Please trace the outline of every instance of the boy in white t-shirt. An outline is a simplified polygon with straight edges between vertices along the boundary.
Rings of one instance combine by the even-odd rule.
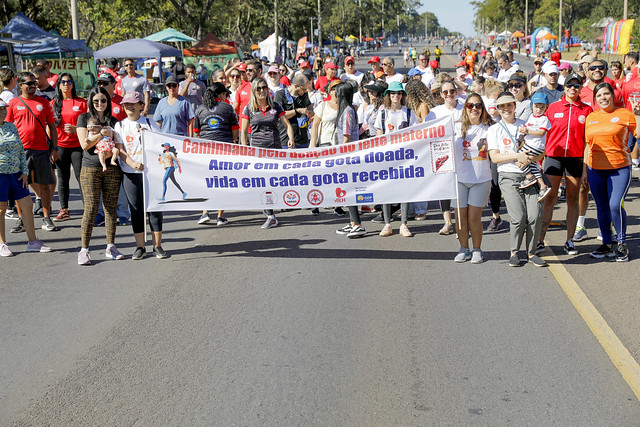
[[[551,126],[550,122],[545,115],[548,105],[548,99],[545,93],[534,93],[531,100],[533,114],[527,120],[526,124],[522,126],[518,129],[519,135],[518,139],[519,147],[518,151],[529,151],[530,155],[535,156],[545,153],[546,135]],[[538,202],[542,201],[549,193],[551,188],[544,182],[539,164],[536,161],[520,168],[526,173],[526,179],[519,188],[522,189],[529,187],[538,183],[540,187]]]

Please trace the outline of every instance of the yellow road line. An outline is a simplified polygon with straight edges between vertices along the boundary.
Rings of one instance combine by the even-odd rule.
[[[578,312],[589,327],[636,396],[640,401],[640,366],[594,306],[555,254],[544,257],[553,262],[548,265],[550,270]]]

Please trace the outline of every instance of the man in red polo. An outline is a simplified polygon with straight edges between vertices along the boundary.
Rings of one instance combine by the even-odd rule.
[[[246,65],[246,77],[236,91],[236,96],[233,105],[237,115],[240,116],[240,114],[249,103],[251,96],[251,84],[254,79],[262,76],[262,65],[256,60],[249,60]]]

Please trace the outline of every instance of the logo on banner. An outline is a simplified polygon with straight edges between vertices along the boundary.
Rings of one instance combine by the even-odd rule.
[[[361,193],[363,194],[358,194],[356,197],[356,203],[373,203],[374,201],[374,197],[373,193]]]
[[[320,190],[314,189],[307,194],[307,199],[310,204],[314,206],[318,206],[319,205],[323,202],[324,198],[323,194]]]
[[[298,205],[300,201],[300,197],[298,193],[293,190],[289,190],[284,193],[283,198],[284,203],[288,206],[293,207]]]
[[[336,195],[335,203],[343,203],[346,201],[346,197],[347,193],[346,191],[338,187],[335,191]]]
[[[273,205],[275,204],[275,200],[277,197],[276,193],[269,191],[267,191],[262,193],[261,198],[261,203],[264,205]]]

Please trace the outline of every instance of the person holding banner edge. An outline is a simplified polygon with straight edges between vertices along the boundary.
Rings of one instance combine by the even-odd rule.
[[[293,129],[289,121],[285,116],[283,108],[272,100],[269,94],[269,90],[268,85],[265,79],[261,77],[257,77],[251,83],[251,93],[249,103],[244,109],[241,114],[241,127],[240,140],[242,145],[248,145],[248,130],[251,125],[251,146],[256,147],[270,149],[282,149],[279,132],[277,125],[279,121],[285,126],[288,138],[288,148],[292,149],[295,147]],[[273,209],[265,209],[264,213],[268,218],[262,226],[263,229],[275,228],[278,224]]]

